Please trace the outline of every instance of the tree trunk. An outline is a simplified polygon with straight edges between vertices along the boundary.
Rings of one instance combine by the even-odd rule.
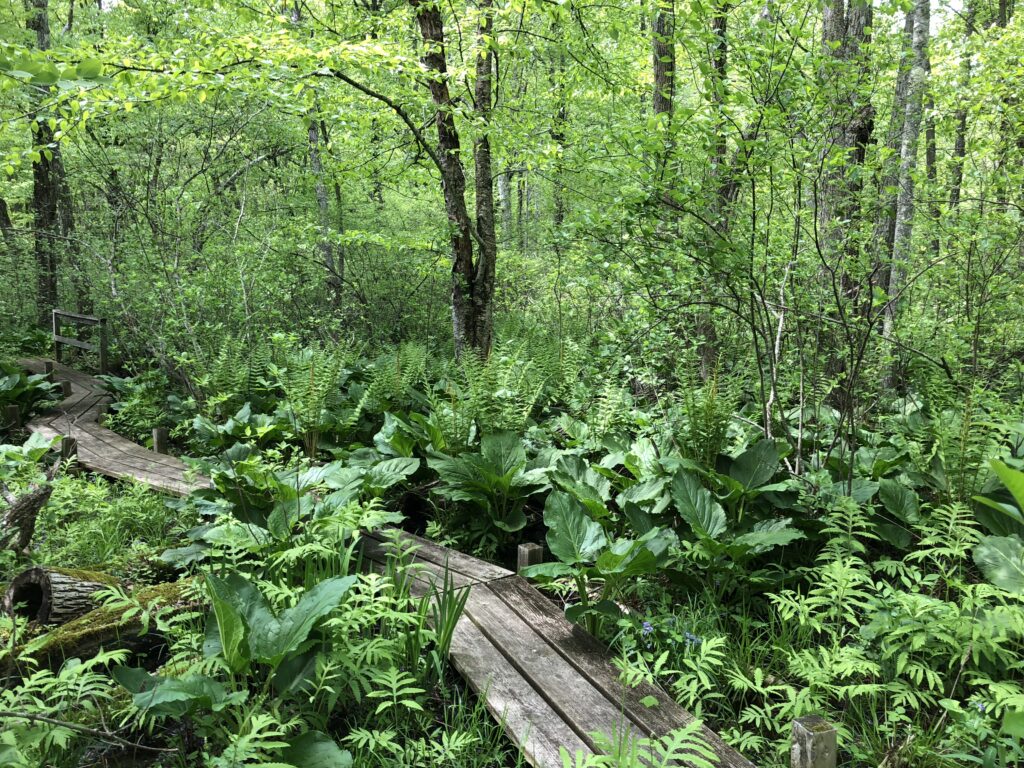
[[[915,0],[913,44],[913,60],[907,88],[907,98],[900,154],[900,165],[892,260],[888,283],[888,301],[886,305],[883,323],[883,332],[886,337],[892,334],[898,303],[898,294],[902,290],[904,270],[911,257],[915,197],[914,190],[914,174],[916,167],[925,91],[927,87],[929,26],[930,22],[930,0]]]
[[[430,74],[428,86],[436,110],[434,120],[438,133],[438,156],[445,205],[451,231],[452,268],[452,319],[456,357],[468,349],[483,355],[488,355],[492,343],[493,327],[492,312],[496,254],[490,146],[485,129],[490,116],[492,53],[488,45],[477,52],[476,110],[485,130],[475,149],[477,208],[477,230],[470,219],[466,199],[466,182],[461,155],[460,142],[454,119],[455,108],[450,95],[441,11],[438,4],[424,0],[411,0],[424,44],[423,64]],[[482,0],[481,37],[489,33],[493,11],[490,0]],[[479,248],[479,255],[474,259],[474,240]]]
[[[898,67],[893,105],[885,142],[886,152],[878,185],[879,208],[876,218],[874,237],[876,252],[876,272],[882,276],[882,287],[887,288],[891,269],[899,179],[901,143],[904,131],[909,81],[911,69],[910,43],[914,32],[915,15],[913,11],[907,11],[900,49],[903,50]]]
[[[40,325],[46,329],[50,326],[51,310],[57,306],[58,290],[59,255],[62,248],[69,248],[74,227],[72,206],[59,144],[55,141],[54,131],[46,120],[37,120],[38,112],[33,112],[30,117],[34,133],[33,142],[40,150],[39,160],[33,162],[33,190],[32,201],[35,253],[37,268],[37,311]],[[50,48],[50,31],[48,13],[48,0],[28,0],[28,29],[35,32],[37,48],[42,52]],[[43,89],[36,94],[40,102],[48,89]]]
[[[13,228],[13,223],[10,217],[9,210],[6,200],[0,196],[0,232],[7,247],[13,250],[15,243]]]
[[[321,122],[316,114],[310,114],[309,119],[308,135],[310,167],[314,177],[317,206],[319,235],[317,247],[326,273],[326,279],[332,308],[337,311],[342,305],[343,262],[339,253],[337,259],[332,237],[332,231],[327,190],[321,152]],[[313,111],[319,111],[317,106]]]
[[[18,553],[26,553],[33,537],[38,514],[48,501],[53,491],[51,482],[59,469],[60,463],[56,461],[47,472],[43,483],[31,485],[28,491],[17,497],[10,493],[5,484],[0,483],[0,491],[7,505],[0,519],[0,549],[12,549]]]
[[[109,607],[101,606],[52,628],[44,635],[32,641],[30,651],[23,646],[15,650],[5,665],[0,664],[0,676],[23,675],[35,668],[19,669],[18,660],[26,655],[52,669],[58,668],[68,658],[89,659],[102,649],[125,649],[141,657],[142,665],[152,668],[163,655],[162,651],[166,644],[165,639],[157,632],[144,626],[139,612],[134,611],[126,614],[122,606]],[[179,608],[183,610],[194,610],[200,606],[185,601],[185,588],[190,582],[184,580],[142,588],[132,597],[148,611],[160,608]]]
[[[966,151],[967,122],[968,114],[965,100],[961,100],[961,105],[956,111],[956,124],[951,175],[949,204],[951,210],[957,210],[961,199]],[[965,47],[961,61],[961,81],[958,85],[958,91],[968,92],[972,76],[971,43],[974,32],[975,7],[969,0],[965,9]]]
[[[493,0],[479,0],[478,7],[481,13],[478,34],[478,49],[476,58],[475,108],[479,122],[484,128],[475,145],[475,180],[477,231],[479,235],[479,251],[473,277],[473,315],[474,329],[472,345],[477,352],[487,356],[493,344],[493,300],[497,249],[495,215],[494,187],[490,141],[488,131],[491,119],[494,57],[492,47]]]
[[[675,20],[674,0],[656,0],[657,3],[652,28],[652,58],[654,81],[652,95],[652,105],[655,116],[660,118],[659,129],[664,130],[666,139],[656,158],[656,180],[659,185],[664,181],[664,173],[672,150],[671,127],[674,104],[675,58],[674,26]]]

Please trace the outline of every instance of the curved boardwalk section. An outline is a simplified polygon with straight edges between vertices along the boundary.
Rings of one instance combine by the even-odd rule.
[[[99,420],[110,400],[101,382],[95,378],[58,363],[40,359],[20,360],[20,364],[34,373],[43,373],[49,363],[53,365],[53,380],[70,382],[71,394],[49,411],[33,419],[26,425],[29,430],[50,438],[58,436],[75,438],[79,465],[89,470],[114,478],[130,478],[159,490],[177,495],[186,495],[194,490],[210,486],[210,481],[203,477],[190,478],[187,467],[180,459],[149,450],[99,425]]]
[[[564,618],[563,613],[525,580],[508,570],[393,529],[366,535],[363,548],[364,565],[382,572],[393,560],[406,570],[414,594],[425,595],[446,583],[469,592],[465,610],[456,627],[450,653],[454,666],[482,698],[531,765],[541,768],[562,768],[561,749],[586,755],[601,751],[598,733],[619,742],[645,737],[657,737],[693,722],[694,718],[659,688],[646,683],[634,688],[623,685],[607,651],[590,635]],[[30,422],[28,428],[49,437],[60,435],[76,438],[79,463],[88,469],[115,478],[132,478],[163,491],[182,496],[211,484],[207,477],[189,478],[183,461],[150,451],[97,424],[108,398],[99,380],[55,363],[54,378],[71,382],[71,394],[52,411]],[[704,738],[717,754],[719,768],[754,768],[752,764],[724,743],[718,735],[704,727]],[[48,360],[28,360],[21,363],[34,372],[44,372]]]

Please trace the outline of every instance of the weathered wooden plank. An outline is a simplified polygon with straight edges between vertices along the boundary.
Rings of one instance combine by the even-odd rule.
[[[411,562],[408,567],[418,587],[414,591],[418,596],[427,593],[434,584],[444,584],[446,571],[444,567],[428,561],[416,560],[414,556],[410,555]],[[389,554],[393,553],[392,545],[388,540],[380,541],[379,532],[364,535],[362,542],[362,550],[364,558],[381,566],[379,571],[384,572]],[[458,588],[470,586],[478,582],[459,572],[449,568],[447,572],[449,579],[454,586]]]
[[[414,549],[414,556],[417,561],[429,562],[442,568],[446,566],[451,570],[464,575],[475,581],[486,582],[512,575],[511,571],[463,553],[440,546],[426,539],[407,532],[400,532],[400,540],[403,547]],[[382,542],[387,540],[387,534],[383,532],[368,534]]]
[[[515,612],[521,621],[531,626],[588,681],[628,714],[632,722],[647,736],[662,736],[673,730],[693,722],[695,718],[658,687],[645,683],[633,688],[622,683],[606,649],[586,631],[568,621],[559,609],[546,599],[523,578],[516,576],[489,584],[490,589]],[[703,726],[703,737],[718,756],[720,768],[754,768],[752,763],[726,744],[716,733]],[[641,700],[652,696],[659,704],[649,708]]]
[[[531,627],[486,585],[479,585],[471,590],[464,612],[487,638],[550,705],[574,732],[592,749],[598,750],[595,732],[624,743],[644,736],[626,715],[571,664],[556,651],[537,630]]]
[[[51,310],[55,316],[76,321],[81,324],[96,325],[104,321],[100,318],[95,316],[81,314],[59,309]]]
[[[117,450],[132,460],[142,460],[150,463],[168,468],[175,472],[185,472],[189,467],[179,458],[166,454],[156,453],[118,435],[114,432],[91,422],[78,424],[79,429],[85,432],[98,442]]]
[[[45,373],[47,364],[52,365],[54,376],[72,381],[72,383],[86,389],[97,391],[105,391],[102,383],[94,377],[63,364],[41,358],[28,358],[17,361],[21,366],[30,372],[40,374]]]
[[[67,337],[62,335],[54,334],[53,337],[54,342],[59,344],[76,347],[88,351],[93,351],[98,348],[96,344],[81,341],[71,337]]]
[[[91,460],[101,462],[104,467],[116,467],[124,472],[135,471],[161,477],[171,480],[179,480],[183,478],[187,468],[182,464],[176,466],[152,460],[149,455],[157,456],[157,454],[138,453],[116,443],[110,443],[95,434],[95,430],[102,429],[90,424],[77,424],[67,429],[67,424],[59,418],[50,422],[50,426],[63,434],[72,434],[79,439],[80,447],[89,454],[82,457],[84,461]],[[127,442],[127,446],[134,445]]]
[[[536,768],[562,768],[559,748],[564,747],[572,756],[578,752],[589,755],[593,752],[564,721],[561,717],[472,622],[464,616],[456,625],[450,651],[450,658],[455,668],[484,701],[492,716],[499,721],[512,741],[519,746],[528,762]]]

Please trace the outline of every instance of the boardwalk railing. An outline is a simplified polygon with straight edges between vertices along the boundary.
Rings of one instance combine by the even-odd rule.
[[[107,328],[106,319],[93,316],[74,313],[55,308],[52,312],[52,323],[54,346],[54,357],[57,362],[62,362],[62,345],[69,346],[89,351],[97,351],[99,356],[99,374],[106,374],[108,366]],[[62,335],[62,326],[64,322],[79,325],[87,325],[96,326],[98,331],[98,342],[94,344],[70,337]]]

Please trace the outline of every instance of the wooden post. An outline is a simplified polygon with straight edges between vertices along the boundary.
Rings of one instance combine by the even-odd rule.
[[[64,398],[67,399],[71,397],[73,392],[72,389],[72,383],[68,380],[64,380],[60,381],[62,392]]]
[[[153,444],[153,451],[159,454],[168,454],[168,445],[167,447],[169,433],[167,428],[161,427],[157,427],[152,430]]]
[[[541,563],[543,560],[544,548],[542,545],[534,543],[526,543],[518,546],[517,555],[517,572],[521,572],[525,568],[529,566]]]
[[[834,726],[819,716],[813,715],[803,717],[794,721],[792,727],[791,768],[837,768],[837,732]]]
[[[44,361],[44,374],[49,381],[52,382],[54,381],[54,361]]]
[[[60,362],[62,358],[61,345],[57,338],[61,335],[61,325],[60,316],[55,308],[52,312],[52,331],[54,339],[54,359],[58,362]]]
[[[99,371],[102,376],[108,373],[108,350],[107,327],[106,319],[100,319],[98,328],[99,338]]]
[[[77,457],[77,441],[75,438],[66,436],[61,439],[60,448],[62,461],[67,461]]]
[[[21,426],[21,417],[19,405],[9,405],[4,407],[4,416],[3,423],[6,428],[15,428]]]

